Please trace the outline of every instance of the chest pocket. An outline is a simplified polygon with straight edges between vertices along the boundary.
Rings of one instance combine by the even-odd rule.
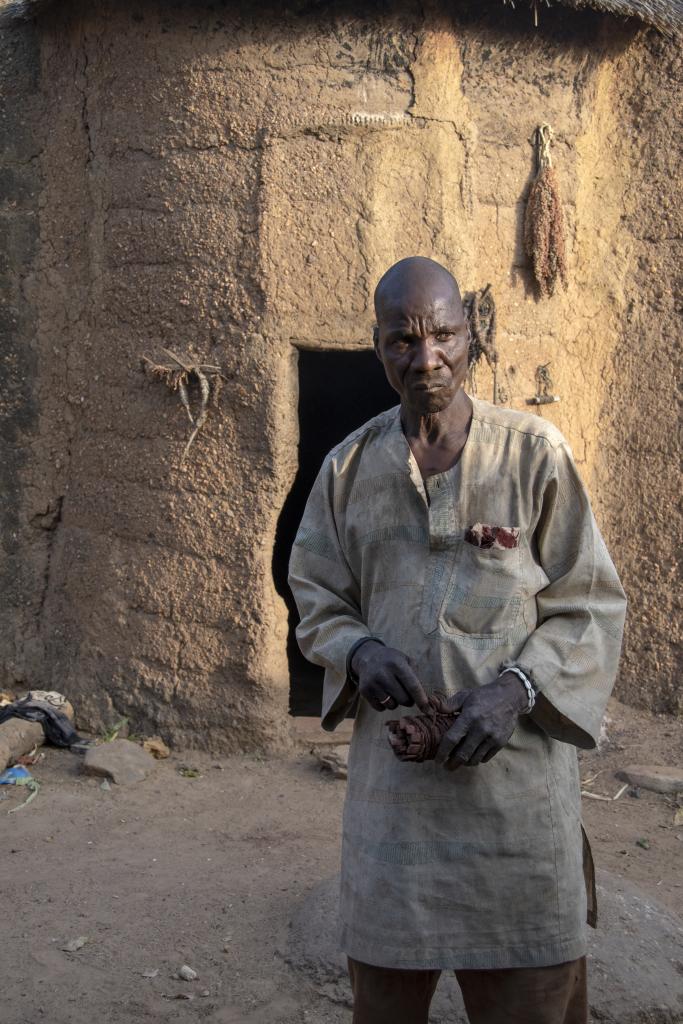
[[[504,633],[514,627],[520,617],[523,600],[522,587],[522,546],[506,549],[478,547],[464,541],[454,565],[450,583],[443,606],[441,618],[443,628],[448,632],[468,634],[472,636],[491,636]]]

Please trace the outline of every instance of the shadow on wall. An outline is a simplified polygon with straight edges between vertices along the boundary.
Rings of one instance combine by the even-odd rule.
[[[305,660],[297,645],[295,631],[299,619],[292,595],[287,583],[287,568],[292,545],[312,486],[326,454],[355,429],[380,412],[397,404],[399,399],[387,382],[383,370],[373,351],[301,350],[298,357],[299,391],[298,418],[299,428],[298,467],[295,479],[278,520],[273,557],[273,575],[276,588],[288,607],[288,631],[287,652],[290,676],[290,714],[319,716],[321,708],[323,670]]]

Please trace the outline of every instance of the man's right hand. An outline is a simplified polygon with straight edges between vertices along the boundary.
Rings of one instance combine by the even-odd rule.
[[[358,679],[360,693],[376,711],[394,710],[399,705],[410,707],[416,704],[423,711],[429,707],[427,696],[415,673],[411,659],[399,650],[385,646],[369,639],[360,646],[353,656],[350,666]]]

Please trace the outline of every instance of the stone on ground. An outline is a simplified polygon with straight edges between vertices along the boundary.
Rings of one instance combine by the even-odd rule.
[[[315,747],[312,751],[322,770],[330,774],[335,778],[342,779],[346,779],[348,774],[348,765],[349,747],[340,745],[339,746],[327,747],[319,749]]]
[[[661,793],[669,794],[683,791],[683,768],[652,766],[629,766],[615,773],[616,777],[621,780],[629,783],[633,786]]]
[[[116,739],[88,749],[84,759],[84,770],[87,774],[106,778],[120,785],[124,785],[142,781],[156,765],[153,756],[136,744],[126,739]]]
[[[674,1024],[683,1020],[683,977],[680,966],[683,962],[683,921],[630,883],[615,875],[598,872],[598,930],[589,929],[589,998],[593,1019],[601,1024]],[[336,1003],[351,1006],[351,994],[346,969],[346,961],[337,944],[337,909],[339,878],[323,880],[296,906],[283,956],[320,993]],[[452,973],[443,972],[430,1014],[430,1024],[468,1024],[459,990]]]
[[[144,750],[150,753],[156,759],[164,759],[170,756],[170,749],[159,736],[154,736],[144,740],[142,745]]]
[[[44,732],[41,724],[17,718],[11,718],[0,724],[0,773],[9,765],[15,762],[17,758],[31,751],[34,746],[38,746],[44,744]]]

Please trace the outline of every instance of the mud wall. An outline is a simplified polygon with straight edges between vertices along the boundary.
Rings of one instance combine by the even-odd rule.
[[[681,713],[683,706],[681,679],[681,553],[683,546],[681,499],[681,408],[679,387],[682,360],[683,288],[683,178],[680,171],[683,152],[683,128],[679,114],[683,97],[683,55],[680,44],[671,46],[652,33],[641,45],[632,47],[615,62],[615,159],[626,169],[618,235],[623,241],[627,268],[610,369],[602,395],[600,426],[606,443],[596,467],[596,486],[609,538],[632,603],[623,651],[619,695],[633,705]]]
[[[670,710],[676,706],[668,582],[673,559],[661,560],[660,531],[675,518],[672,392],[668,370],[672,357],[680,236],[671,144],[680,66],[656,37],[590,12],[545,9],[539,32],[510,8],[411,4],[320,5],[254,13],[250,5],[108,1],[100,5],[65,4],[3,38],[23,72],[3,80],[6,138],[19,118],[30,143],[5,145],[4,162],[25,181],[14,198],[3,195],[2,229],[12,232],[3,269],[10,320],[3,321],[13,390],[3,566],[8,585],[0,647],[5,685],[45,685],[69,692],[84,724],[97,728],[126,713],[137,731],[159,731],[173,742],[224,749],[276,747],[287,744],[286,614],[272,582],[271,560],[276,521],[296,470],[296,346],[362,348],[370,343],[372,288],[386,265],[410,253],[430,254],[452,268],[467,290],[491,282],[497,303],[502,386],[509,404],[519,408],[535,390],[534,370],[548,361],[560,403],[543,411],[567,433],[632,598],[629,633],[618,693],[630,701]],[[533,165],[532,131],[542,119],[552,123],[568,219],[570,287],[547,302],[535,302],[520,242],[523,201]],[[182,464],[188,424],[177,396],[140,372],[141,354],[159,355],[161,346],[223,368],[226,380],[218,406]],[[671,200],[666,238],[656,200],[662,190]],[[493,382],[482,369],[476,391],[489,399]]]
[[[31,25],[0,34],[0,274],[0,416],[2,447],[0,460],[0,644],[2,648],[3,680],[22,679],[27,659],[31,659],[46,590],[45,575],[57,506],[48,504],[52,489],[35,487],[40,468],[34,462],[39,431],[39,349],[37,337],[37,305],[30,287],[40,253],[40,198],[42,189],[41,152],[44,144],[45,115],[40,83],[40,39]]]

